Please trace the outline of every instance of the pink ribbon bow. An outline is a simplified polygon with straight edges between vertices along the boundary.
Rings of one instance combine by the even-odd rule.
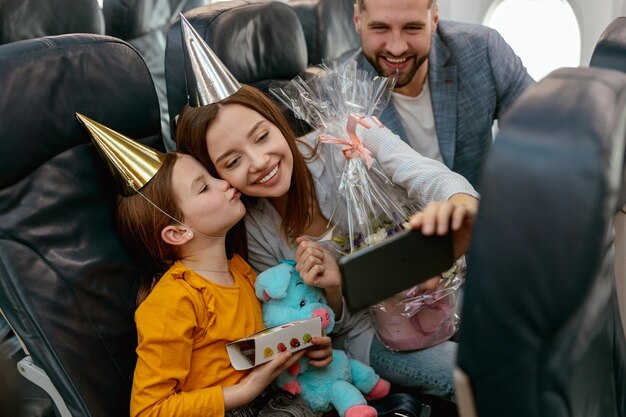
[[[374,116],[365,117],[351,112],[347,122],[347,130],[350,140],[336,137],[326,134],[320,135],[320,141],[326,143],[343,145],[342,152],[347,159],[358,157],[362,158],[365,162],[368,168],[371,168],[373,159],[371,153],[371,151],[364,147],[362,140],[356,135],[356,128],[357,124],[369,129],[370,128],[376,126],[380,127],[383,124]]]

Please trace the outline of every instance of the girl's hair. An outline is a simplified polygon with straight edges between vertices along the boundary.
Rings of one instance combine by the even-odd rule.
[[[166,154],[161,167],[150,181],[140,189],[141,195],[137,193],[128,197],[118,197],[117,204],[117,225],[121,240],[131,253],[142,270],[147,271],[149,279],[145,279],[141,282],[137,298],[138,303],[142,302],[160,277],[180,257],[179,248],[164,241],[161,236],[162,229],[176,222],[152,205],[151,202],[172,217],[182,222],[183,215],[176,200],[176,195],[173,189],[172,172],[180,154],[171,152]],[[234,253],[227,234],[226,243],[226,251],[229,258]]]
[[[309,208],[311,203],[315,201],[314,183],[311,175],[307,168],[306,160],[298,148],[296,139],[286,119],[274,103],[259,90],[247,85],[243,85],[236,93],[218,103],[200,107],[191,107],[186,105],[181,112],[177,123],[176,136],[178,149],[192,155],[203,164],[212,175],[218,176],[217,171],[208,154],[206,135],[207,129],[217,116],[222,106],[229,104],[239,104],[257,112],[277,127],[285,138],[293,156],[293,170],[291,180],[291,186],[288,193],[288,211],[286,217],[282,219],[282,232],[285,238],[289,240],[301,235],[312,220]],[[242,196],[242,200],[248,208],[257,200],[249,196]],[[315,149],[311,149],[310,158],[316,157]]]
[[[127,197],[119,196],[117,202],[117,225],[121,240],[134,257],[143,271],[148,271],[148,279],[141,282],[137,298],[138,304],[146,297],[157,280],[179,257],[177,247],[167,244],[161,237],[161,231],[167,226],[171,225],[173,221],[153,206],[143,197],[137,193]],[[182,214],[177,204],[172,184],[172,170],[179,156],[175,153],[167,153],[161,167],[150,181],[140,189],[141,193],[154,204],[173,217],[182,220]]]

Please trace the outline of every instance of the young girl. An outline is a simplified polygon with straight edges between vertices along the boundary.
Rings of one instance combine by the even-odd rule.
[[[333,335],[336,346],[348,351],[350,355],[373,366],[382,377],[402,385],[416,387],[427,393],[453,400],[454,390],[452,374],[456,344],[448,342],[420,351],[395,353],[385,349],[374,336],[374,328],[367,310],[353,313],[343,308],[340,277],[334,260],[318,246],[307,240],[304,235],[319,237],[327,231],[327,224],[336,203],[336,179],[340,174],[345,158],[337,145],[316,144],[316,136],[312,135],[296,140],[279,110],[263,93],[244,84],[236,93],[217,103],[200,107],[185,107],[180,115],[176,134],[179,148],[197,158],[211,173],[224,179],[243,193],[248,212],[245,219],[248,239],[249,261],[254,268],[261,271],[273,265],[280,259],[296,259],[298,270],[307,283],[323,287],[330,305],[340,319]],[[451,224],[455,234],[455,252],[460,256],[467,248],[472,219],[477,207],[477,193],[466,180],[437,161],[422,157],[386,128],[377,127],[364,130],[361,139],[390,179],[407,189],[410,197],[428,207],[411,221],[426,234],[446,234]]]
[[[249,416],[254,415],[307,416],[313,414],[300,398],[293,398],[270,385],[279,374],[306,352],[283,352],[274,360],[248,371],[236,371],[230,364],[226,349],[227,343],[261,330],[263,326],[260,304],[254,293],[255,273],[238,253],[229,260],[227,256],[227,232],[242,219],[246,211],[240,199],[240,193],[226,182],[210,175],[204,167],[189,155],[170,153],[165,155],[161,166],[153,177],[135,195],[120,198],[118,204],[118,222],[122,238],[140,250],[139,254],[150,257],[164,273],[151,290],[143,291],[135,317],[138,335],[137,359],[131,398],[131,416]],[[330,360],[330,338],[323,337],[313,339],[320,349],[307,352],[314,366],[325,366]]]

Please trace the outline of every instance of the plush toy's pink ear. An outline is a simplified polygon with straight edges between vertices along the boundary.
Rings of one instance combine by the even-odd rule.
[[[257,298],[263,302],[267,302],[273,299],[281,299],[286,297],[289,284],[291,280],[291,274],[295,267],[290,264],[284,262],[266,270],[257,276],[255,284],[255,291]]]

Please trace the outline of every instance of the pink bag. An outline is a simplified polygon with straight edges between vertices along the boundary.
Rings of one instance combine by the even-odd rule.
[[[460,288],[464,280],[465,272],[465,265],[464,258],[460,258],[451,269],[442,274],[442,278],[436,289],[428,291],[422,291],[419,286],[415,286],[380,302],[370,308],[373,316],[377,334],[384,346],[393,351],[401,351],[421,349],[429,347],[449,339],[458,329],[459,324]]]

